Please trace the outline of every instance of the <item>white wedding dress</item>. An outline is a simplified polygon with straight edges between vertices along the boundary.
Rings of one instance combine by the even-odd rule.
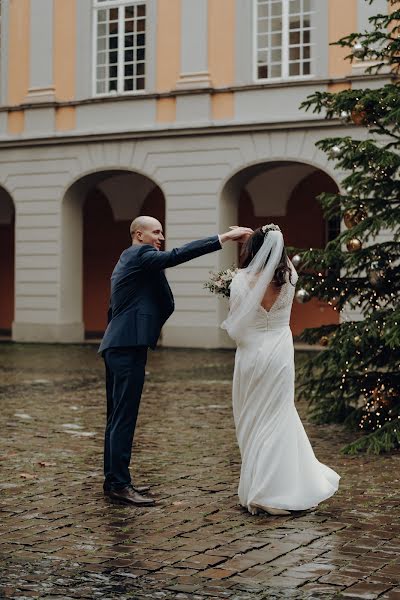
[[[240,480],[238,492],[240,503],[254,515],[265,507],[292,510],[302,510],[311,508],[337,492],[340,475],[316,459],[294,403],[294,390],[295,378],[293,341],[289,321],[298,276],[292,264],[292,283],[288,282],[283,285],[276,300],[269,311],[260,306],[255,311],[249,324],[238,339],[233,380],[233,410],[238,442],[242,460]],[[231,283],[231,299],[243,292],[246,275],[240,270]]]

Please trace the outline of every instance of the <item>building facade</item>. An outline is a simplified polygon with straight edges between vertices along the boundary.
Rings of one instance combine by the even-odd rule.
[[[321,192],[337,190],[341,176],[314,145],[321,137],[346,134],[348,126],[299,109],[300,102],[316,90],[322,91],[382,85],[382,76],[367,76],[363,65],[343,61],[347,51],[328,44],[349,33],[368,28],[368,16],[387,9],[386,0],[378,0],[371,6],[364,0],[1,0],[0,120],[0,331],[18,341],[77,342],[99,335],[104,330],[111,271],[121,251],[129,245],[129,222],[140,214],[153,214],[164,223],[167,249],[190,240],[225,230],[230,224],[256,226],[272,221],[281,225],[287,244],[303,247],[322,247],[333,233],[332,224],[325,223],[316,198]],[[176,311],[163,330],[163,345],[222,348],[231,344],[219,326],[227,310],[226,303],[208,294],[202,287],[210,271],[228,267],[237,260],[237,247],[226,244],[223,250],[170,270],[168,277],[176,299]],[[294,307],[292,324],[295,335],[306,326],[334,321],[338,317],[329,307],[314,300]]]

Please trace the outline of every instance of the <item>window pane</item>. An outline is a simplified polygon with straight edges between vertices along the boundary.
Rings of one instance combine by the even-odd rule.
[[[289,76],[296,76],[300,75],[300,63],[290,63],[289,66]]]
[[[133,35],[125,35],[125,48],[132,47],[133,47],[134,43],[134,40]]]
[[[269,28],[269,24],[267,19],[260,19],[258,22],[258,33],[264,34],[262,33],[267,33]]]
[[[291,61],[300,59],[300,50],[301,50],[300,46],[289,47],[289,60]]]
[[[102,22],[106,21],[107,17],[107,11],[105,10],[99,10],[97,14],[97,18],[98,22]]]
[[[117,21],[118,19],[118,8],[111,8],[109,11],[109,20],[112,21]]]
[[[139,75],[144,75],[145,73],[145,64],[143,63],[138,63],[136,69],[136,74]]]
[[[289,13],[292,14],[297,13],[298,15],[301,11],[301,1],[299,0],[290,0],[289,7]]]
[[[125,9],[125,18],[128,19],[133,19],[135,15],[134,14],[134,6],[126,6]]]
[[[109,91],[117,91],[117,87],[118,87],[116,78],[115,80],[110,80],[109,83],[109,87],[108,85]]]
[[[107,38],[103,37],[105,38],[99,38],[97,41],[97,49],[100,50],[105,50],[107,47]]]
[[[303,74],[306,75],[310,75],[311,73],[311,62],[307,61],[303,62]]]
[[[124,91],[132,91],[134,89],[133,86],[133,79],[126,79],[124,82]]]
[[[136,52],[136,60],[139,61],[144,60],[145,56],[145,50],[143,49],[138,49]]]
[[[136,89],[141,90],[143,90],[145,87],[145,79],[143,78],[138,78],[136,81]]]
[[[270,73],[270,77],[275,78],[280,78],[281,76],[281,65],[272,65],[271,68]]]
[[[139,32],[144,32],[145,30],[145,20],[143,19],[138,19],[136,22],[136,31]]]
[[[133,76],[133,64],[127,64],[129,65],[125,65],[124,70],[124,75],[125,77],[129,76]]]
[[[104,81],[98,81],[96,85],[96,92],[99,94],[105,93],[106,91],[106,82]]]
[[[264,65],[258,67],[258,78],[260,79],[264,79],[268,78],[268,66]]]
[[[113,78],[117,78],[117,74],[118,68],[117,66],[110,66],[109,69],[109,75],[110,79]]]
[[[133,54],[133,50],[126,50],[124,56],[125,63],[126,62],[132,62],[134,59]]]
[[[140,5],[138,6],[137,7],[137,17],[144,17],[146,14],[146,9],[145,5]]]
[[[272,17],[281,16],[282,14],[282,1],[280,0],[279,1],[270,3],[270,16]]]
[[[274,49],[276,50],[271,50],[270,57],[271,55],[271,62],[278,63],[276,62],[281,62],[282,58],[282,56],[281,49]]]
[[[145,44],[145,34],[138,34],[137,37],[137,46],[144,46]]]
[[[263,3],[265,4],[259,4],[258,9],[258,17],[260,18],[264,18],[269,16],[269,9],[268,11],[269,6],[268,3]]]
[[[97,75],[97,79],[100,80],[104,80],[106,77],[106,67],[102,67],[97,67],[96,73]]]
[[[130,33],[134,31],[134,21],[131,20],[127,20],[125,23],[125,33]]]
[[[113,51],[109,53],[109,62],[110,64],[114,64],[118,63],[118,53],[117,51]]]

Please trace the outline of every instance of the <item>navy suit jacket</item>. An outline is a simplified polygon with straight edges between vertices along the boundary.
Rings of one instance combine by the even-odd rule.
[[[109,314],[109,322],[99,349],[101,353],[108,348],[144,346],[155,348],[162,327],[174,310],[174,301],[172,293],[164,273],[164,269],[175,266],[205,254],[221,249],[221,245],[218,236],[213,236],[196,241],[191,242],[181,247],[168,251],[157,251],[153,246],[146,244],[136,244],[123,251],[111,277],[111,298]]]

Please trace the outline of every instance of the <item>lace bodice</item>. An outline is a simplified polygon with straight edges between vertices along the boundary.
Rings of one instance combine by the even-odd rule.
[[[287,307],[291,307],[293,302],[295,291],[295,286],[297,282],[298,278],[297,272],[291,264],[292,269],[291,278],[289,281],[289,276],[287,276],[287,282],[281,287],[280,292],[277,298],[269,310],[267,311],[269,314],[273,312],[277,312]]]
[[[260,305],[258,309],[254,313],[253,317],[249,323],[250,330],[254,328],[259,331],[263,331],[271,329],[278,329],[289,325],[291,309],[295,293],[295,287],[298,277],[296,270],[290,262],[292,271],[290,281],[288,273],[286,282],[281,288],[278,296],[268,311]],[[243,286],[248,284],[243,279],[239,272],[232,282],[231,289],[231,299],[240,292]]]

